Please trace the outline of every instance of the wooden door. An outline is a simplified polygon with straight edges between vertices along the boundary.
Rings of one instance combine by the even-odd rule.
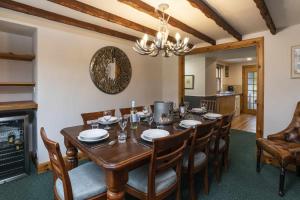
[[[257,104],[257,67],[255,66],[243,66],[243,112],[249,114],[256,114]]]

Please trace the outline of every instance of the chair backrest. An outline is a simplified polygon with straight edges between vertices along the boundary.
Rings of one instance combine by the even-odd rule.
[[[222,130],[223,118],[216,120],[213,131],[212,136],[214,144],[214,148],[213,152],[214,154],[218,154],[219,150],[219,145],[220,139],[222,136]]]
[[[208,100],[202,99],[201,101],[200,99],[200,104],[201,108],[203,106],[205,106],[208,112],[218,112],[218,110],[217,101],[215,100]]]
[[[42,127],[40,131],[41,137],[48,152],[52,170],[53,170],[54,186],[58,178],[62,181],[63,185],[64,195],[65,200],[71,200],[73,199],[72,188],[68,172],[65,165],[60,149],[59,145],[58,143],[53,141],[48,138],[45,131],[43,127]],[[56,189],[56,187],[54,187],[54,193],[56,197],[58,197]]]
[[[130,109],[130,107],[128,108],[120,108],[120,112],[122,116],[125,115],[130,114],[131,107]],[[137,106],[139,107],[135,107],[138,112],[142,112],[143,110],[143,106]]]
[[[213,132],[214,134],[214,130],[217,121],[212,121],[197,126],[194,131],[192,135],[192,138],[191,143],[189,149],[189,166],[187,167],[191,167],[194,166],[194,155],[199,152],[204,152],[207,156],[209,152],[209,143],[211,139]]]
[[[222,118],[222,122],[221,133],[222,137],[227,138],[225,137],[229,137],[231,126],[234,115],[234,113],[230,113],[230,114],[223,115]]]
[[[103,116],[104,111],[99,111],[99,112],[83,113],[81,115],[84,125],[88,125],[89,123],[89,121],[96,120],[99,118]],[[115,110],[113,109],[114,110],[110,110],[113,116],[115,115]]]
[[[300,100],[297,104],[293,117],[292,121],[291,122],[285,132],[285,140],[289,142],[300,143]]]
[[[188,140],[193,129],[188,129],[180,133],[171,135],[170,136],[154,140],[153,143],[153,152],[151,158],[149,171],[148,178],[148,199],[155,199],[156,194],[155,193],[155,177],[157,173],[176,167],[177,180],[176,184],[180,184],[181,176],[181,170],[183,154]],[[170,188],[166,189],[167,190]]]

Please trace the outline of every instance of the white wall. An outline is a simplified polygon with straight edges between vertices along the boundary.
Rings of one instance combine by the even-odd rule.
[[[207,96],[216,95],[217,91],[216,73],[216,67],[217,63],[216,59],[210,58],[206,58],[206,61],[205,66],[206,64],[205,75],[206,80],[205,83],[205,95]]]
[[[185,75],[194,75],[194,89],[185,89],[185,95],[188,96],[204,96],[205,94],[205,57],[201,55],[188,55],[190,56],[185,56]]]
[[[140,56],[132,50],[133,43],[124,40],[118,39],[56,23],[26,15],[21,14],[17,14],[11,11],[1,10],[0,19],[6,20],[32,26],[37,28],[37,32],[35,40],[37,83],[35,98],[39,106],[37,113],[37,130],[41,127],[45,127],[49,137],[54,140],[60,142],[62,151],[65,152],[63,141],[60,130],[65,127],[82,124],[80,113],[86,112],[131,106],[130,105],[130,100],[135,99],[138,105],[148,105],[153,103],[153,101],[162,99],[162,57],[153,58],[148,56]],[[132,66],[132,76],[130,84],[122,93],[115,95],[107,95],[97,89],[94,85],[90,78],[89,71],[89,63],[94,53],[100,48],[108,45],[117,47],[123,50],[129,58]],[[39,163],[47,161],[48,157],[46,150],[39,135],[37,137],[38,159]],[[170,69],[179,67],[176,57],[165,62]],[[178,74],[173,81],[173,75],[170,74],[172,87],[178,80]],[[179,94],[174,90],[169,92],[174,97]],[[167,93],[164,98],[172,98]],[[171,82],[165,81],[164,84],[168,84]],[[174,72],[178,73],[178,69]]]

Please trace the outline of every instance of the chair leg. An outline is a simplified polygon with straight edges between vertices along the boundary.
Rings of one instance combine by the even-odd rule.
[[[256,170],[258,174],[261,170],[261,159],[262,149],[259,147],[257,147],[257,157]]]
[[[176,193],[176,200],[181,200],[181,184],[179,181]]]
[[[190,200],[196,200],[195,185],[194,181],[194,177],[192,173],[189,173],[189,190]]]
[[[300,176],[300,165],[298,166],[296,166],[297,177],[298,176]]]
[[[208,172],[208,164],[207,164],[204,170],[204,174],[203,178],[204,184],[204,192],[207,196],[209,192],[209,187]]]
[[[220,173],[221,169],[219,156],[216,156],[215,163],[215,168],[216,180],[218,184],[220,181],[220,177],[221,171]]]
[[[226,149],[223,155],[224,163],[224,167],[227,172],[228,170],[228,161],[229,163],[228,158],[228,149]]]
[[[281,166],[280,170],[280,174],[279,187],[279,196],[284,196],[284,189],[285,175],[285,167]]]

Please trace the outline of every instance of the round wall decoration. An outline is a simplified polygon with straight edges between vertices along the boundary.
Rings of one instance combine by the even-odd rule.
[[[90,66],[90,75],[93,82],[97,88],[104,92],[108,94],[116,94],[122,92],[128,85],[130,81],[132,72],[131,65],[129,59],[125,53],[117,47],[108,46],[100,49],[95,53],[91,61]]]

